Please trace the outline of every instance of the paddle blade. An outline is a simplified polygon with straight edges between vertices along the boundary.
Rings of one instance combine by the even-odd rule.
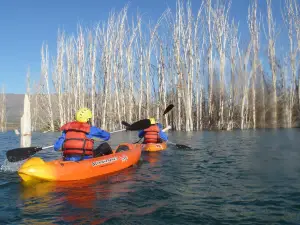
[[[127,127],[131,126],[130,125],[130,124],[124,121],[120,122],[123,123],[121,124]]]
[[[24,160],[28,158],[38,152],[42,150],[42,148],[38,147],[27,147],[25,148],[18,148],[7,151],[6,154],[7,160],[10,162],[15,162]]]
[[[180,144],[176,144],[177,149],[178,148],[185,149],[191,149],[191,147],[184,145]]]
[[[169,143],[176,146],[177,148],[184,149],[192,149],[192,148],[186,145],[179,144],[168,141],[168,143]]]
[[[174,105],[172,104],[170,104],[165,110],[163,114],[164,116],[166,114],[173,109]]]
[[[130,130],[133,131],[138,130],[142,130],[147,128],[151,126],[150,120],[148,119],[144,119],[139,121],[138,121],[132,124],[126,128],[126,130]]]

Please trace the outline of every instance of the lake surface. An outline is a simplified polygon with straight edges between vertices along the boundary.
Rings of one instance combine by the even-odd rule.
[[[142,157],[138,165],[112,175],[89,180],[64,184],[56,184],[49,182],[41,183],[31,187],[24,187],[17,175],[16,170],[20,165],[16,163],[12,164],[5,161],[5,151],[19,146],[19,138],[12,132],[0,134],[0,224],[157,224],[296,224],[300,224],[300,129],[280,129],[278,130],[258,130],[225,132],[169,132],[169,139],[173,142],[189,145],[195,149],[191,150],[179,149],[169,144],[168,150],[158,153],[142,153]],[[33,133],[32,145],[51,146],[60,133]],[[115,147],[120,141],[134,141],[138,140],[136,132],[112,133],[110,144]],[[35,155],[48,160],[57,158],[61,155],[52,149],[48,149]]]

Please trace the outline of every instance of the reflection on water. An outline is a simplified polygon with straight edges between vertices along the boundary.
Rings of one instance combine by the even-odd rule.
[[[144,152],[143,157],[143,159],[153,165],[154,165],[161,160],[162,154],[162,152]]]
[[[134,186],[138,183],[138,179],[144,179],[138,176],[133,176],[137,169],[133,167],[119,173],[115,173],[108,176],[99,177],[82,181],[64,182],[41,182],[28,186],[22,185],[20,196],[24,203],[22,207],[22,213],[30,215],[37,212],[45,214],[51,214],[55,211],[60,211],[59,220],[72,223],[80,221],[90,222],[91,221],[86,219],[91,217],[91,213],[95,207],[106,207],[105,212],[109,207],[109,202],[113,199],[126,197],[129,193],[134,193]],[[95,221],[102,222],[112,217],[122,216],[126,211],[119,213],[98,214],[99,219]],[[140,213],[150,210],[147,206],[145,209],[141,209]]]

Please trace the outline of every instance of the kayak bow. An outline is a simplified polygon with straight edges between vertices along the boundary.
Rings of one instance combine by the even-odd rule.
[[[142,144],[142,147],[144,151],[154,152],[157,151],[162,151],[166,149],[167,149],[167,145],[166,142],[162,142],[164,143],[152,143]]]

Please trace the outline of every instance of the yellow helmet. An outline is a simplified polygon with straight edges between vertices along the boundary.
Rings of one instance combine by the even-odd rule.
[[[75,116],[76,121],[81,122],[88,122],[88,120],[92,118],[92,112],[87,108],[82,108],[78,110]]]
[[[151,125],[152,125],[156,124],[155,118],[149,118]]]

